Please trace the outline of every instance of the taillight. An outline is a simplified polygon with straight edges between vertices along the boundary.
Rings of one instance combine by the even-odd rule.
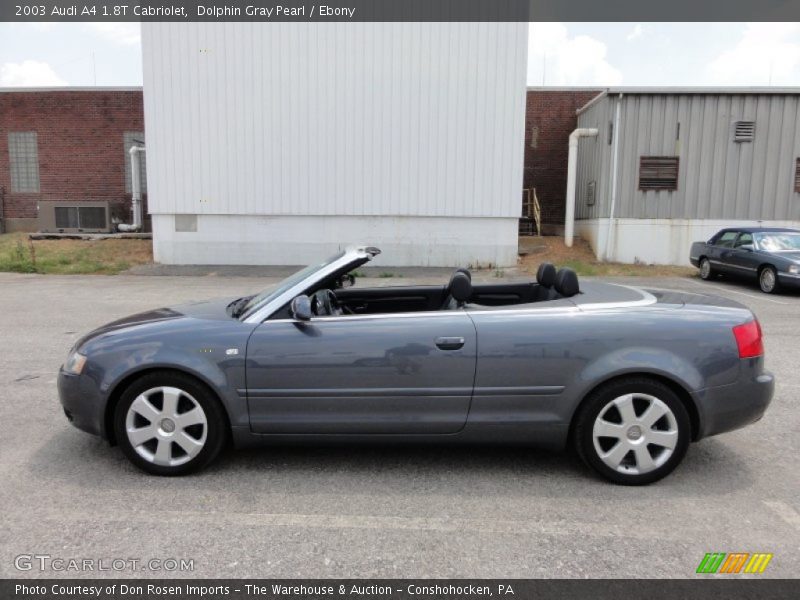
[[[750,358],[760,356],[764,353],[762,338],[762,333],[759,322],[756,318],[755,320],[733,327],[733,331],[737,344],[740,358]]]

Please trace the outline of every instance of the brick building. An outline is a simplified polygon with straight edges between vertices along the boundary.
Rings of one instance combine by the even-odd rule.
[[[523,184],[524,189],[535,188],[541,207],[545,233],[553,233],[562,229],[564,221],[567,171],[568,136],[577,126],[577,111],[600,93],[602,89],[584,88],[541,88],[529,87],[527,92]]]
[[[144,124],[141,88],[0,89],[0,226],[6,231],[37,230],[38,205],[49,200],[74,202],[95,201],[110,201],[114,219],[120,222],[130,221],[130,165],[127,152],[131,144],[144,141]],[[523,188],[535,188],[541,205],[545,232],[557,232],[563,225],[566,182],[568,136],[577,126],[576,111],[600,93],[599,89],[579,88],[527,88]],[[142,172],[142,185],[146,193],[146,178]]]
[[[77,202],[93,201],[110,202],[112,219],[126,223],[130,218],[130,164],[127,151],[132,144],[144,143],[144,120],[141,88],[95,88],[29,89],[0,89],[0,226],[6,231],[33,231],[37,229],[38,205],[46,201],[62,201]],[[146,180],[142,177],[143,191],[146,191]]]

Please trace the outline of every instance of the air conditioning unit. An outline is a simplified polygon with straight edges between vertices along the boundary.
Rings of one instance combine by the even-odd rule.
[[[111,232],[112,228],[109,203],[101,201],[72,202],[60,201],[42,201],[39,205],[39,213],[38,218],[40,231],[48,233],[52,232],[71,233],[104,233]]]

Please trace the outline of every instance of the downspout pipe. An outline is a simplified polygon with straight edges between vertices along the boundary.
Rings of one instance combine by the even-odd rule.
[[[577,170],[577,160],[578,140],[582,137],[596,137],[598,134],[598,128],[578,128],[571,133],[569,137],[568,164],[565,221],[565,245],[572,248],[574,235],[575,205]]]
[[[611,197],[604,255],[603,258],[607,261],[611,259],[610,254],[612,230],[616,236],[616,227],[613,226],[615,215],[615,209],[617,193],[618,167],[620,116],[623,94],[620,93],[616,104],[615,113],[615,118],[613,126],[613,147],[612,174]]]
[[[117,227],[120,232],[137,232],[141,230],[143,221],[142,212],[142,202],[140,172],[140,159],[139,154],[145,152],[144,146],[137,145],[133,145],[129,151],[131,170],[131,181],[132,203],[133,222],[130,224],[119,224]]]

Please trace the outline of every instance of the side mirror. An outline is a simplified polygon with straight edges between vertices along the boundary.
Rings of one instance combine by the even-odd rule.
[[[751,242],[750,244],[743,244],[738,248],[740,249],[748,252],[752,252],[755,250],[754,246]]]
[[[290,304],[290,314],[296,319],[302,321],[309,321],[312,317],[311,303],[309,297],[305,295],[299,295],[292,300]]]

